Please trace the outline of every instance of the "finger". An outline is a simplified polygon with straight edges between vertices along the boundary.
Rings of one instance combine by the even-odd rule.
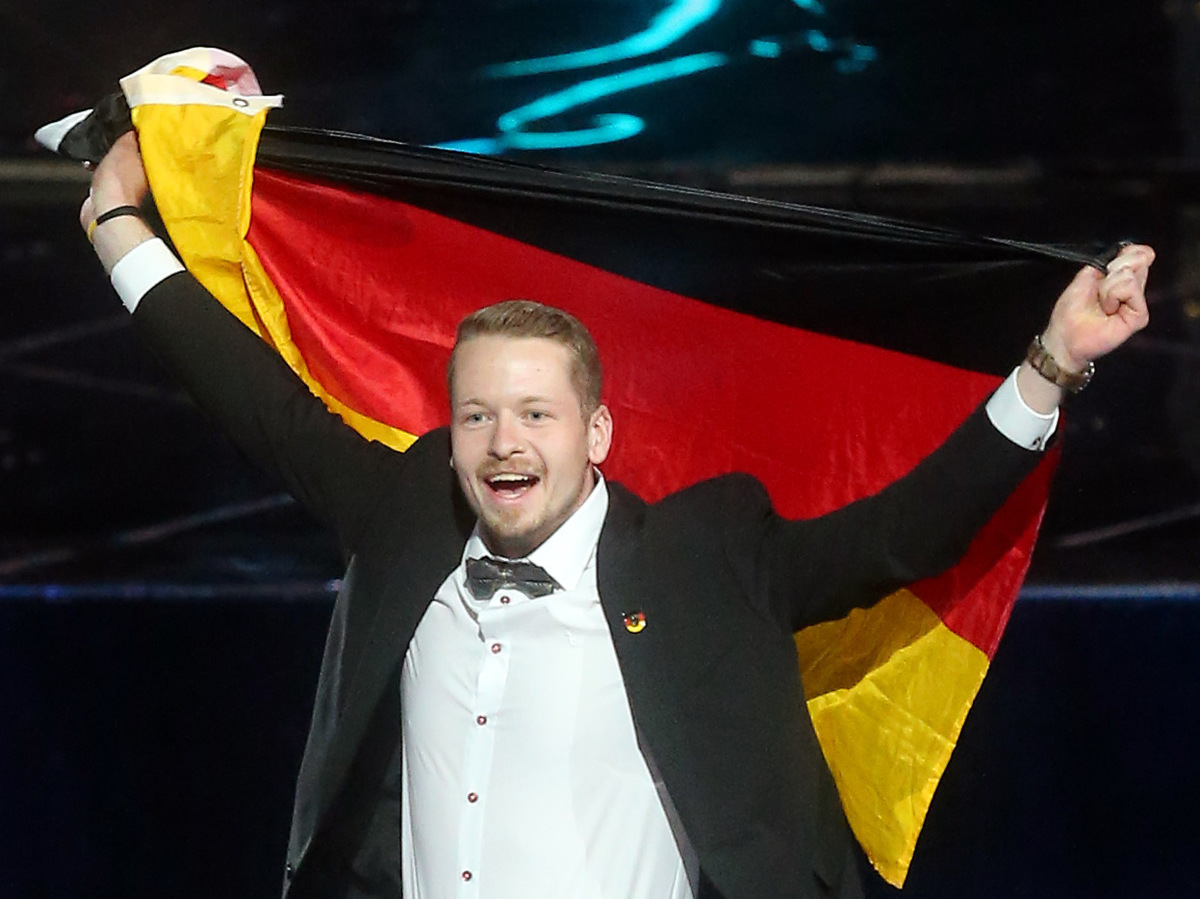
[[[1133,302],[1123,305],[1123,309],[1129,312],[1122,314],[1129,327],[1134,331],[1140,330],[1146,327],[1149,322],[1149,317],[1148,308],[1143,304],[1139,307]]]
[[[1132,244],[1123,248],[1113,260],[1107,265],[1107,272],[1111,273],[1124,269],[1146,272],[1156,257],[1152,248],[1146,245]]]
[[[1149,320],[1148,305],[1144,291],[1133,275],[1125,275],[1109,284],[1104,284],[1098,294],[1101,309],[1110,317],[1117,316],[1132,330],[1139,330],[1147,325]]]
[[[1140,246],[1133,269],[1135,275],[1142,290],[1144,291],[1148,280],[1150,268],[1155,259],[1155,254],[1152,248],[1145,246]]]
[[[1110,316],[1115,314],[1119,311],[1122,304],[1131,302],[1135,295],[1141,295],[1141,289],[1134,275],[1129,270],[1120,270],[1108,276],[1102,281],[1097,292],[1098,301],[1103,312]]]
[[[1122,300],[1119,313],[1133,330],[1139,330],[1147,325],[1149,321],[1149,314],[1148,303],[1144,291],[1138,285],[1128,297]]]
[[[1090,296],[1098,287],[1105,275],[1098,271],[1093,266],[1084,266],[1076,274],[1063,293],[1063,298],[1066,299],[1075,296]]]
[[[1125,268],[1116,270],[1103,278],[1098,289],[1110,291],[1118,287],[1133,288],[1138,288],[1141,282],[1138,270]]]
[[[1139,257],[1148,265],[1152,263],[1156,257],[1156,253],[1151,246],[1143,244],[1132,244],[1125,248],[1128,252]]]

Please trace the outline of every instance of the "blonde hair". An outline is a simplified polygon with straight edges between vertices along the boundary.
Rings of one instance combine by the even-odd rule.
[[[597,346],[587,329],[578,319],[561,309],[525,299],[511,299],[482,308],[465,317],[458,325],[455,343],[447,369],[448,388],[453,397],[454,371],[459,349],[466,342],[477,337],[498,336],[517,338],[539,338],[551,340],[567,349],[571,362],[570,379],[579,397],[585,422],[601,404],[602,384],[602,369]]]

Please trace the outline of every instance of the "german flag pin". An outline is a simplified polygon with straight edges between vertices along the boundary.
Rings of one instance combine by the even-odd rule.
[[[634,634],[640,633],[646,626],[646,619],[644,613],[640,611],[623,613],[623,622],[626,629],[629,633]]]

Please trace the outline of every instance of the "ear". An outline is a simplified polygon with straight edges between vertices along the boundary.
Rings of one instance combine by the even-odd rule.
[[[592,413],[587,426],[588,454],[589,461],[594,465],[600,465],[606,458],[610,450],[613,436],[613,421],[610,411],[606,405],[602,404]]]

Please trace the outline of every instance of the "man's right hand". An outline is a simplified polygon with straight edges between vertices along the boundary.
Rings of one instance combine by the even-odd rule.
[[[149,192],[147,179],[135,133],[131,131],[120,137],[95,169],[90,192],[80,209],[80,224],[86,232],[98,216],[119,206],[131,206],[140,208]],[[155,235],[140,217],[121,216],[97,225],[92,234],[93,245],[106,271],[110,272],[117,261],[136,246]]]

